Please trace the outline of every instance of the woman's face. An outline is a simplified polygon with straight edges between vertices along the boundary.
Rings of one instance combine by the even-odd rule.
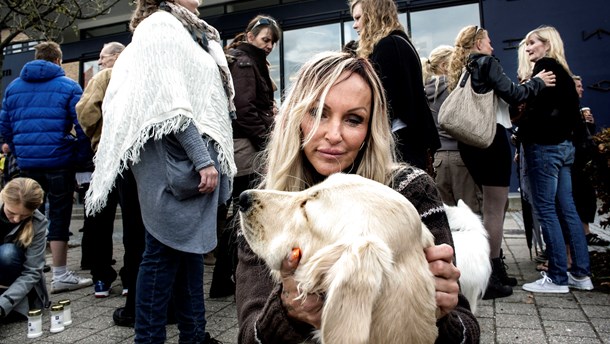
[[[492,55],[494,49],[491,45],[491,41],[488,35],[486,33],[483,38],[479,39],[476,44],[476,49],[477,47],[478,52],[488,55]]]
[[[353,27],[353,28],[360,36],[360,32],[363,26],[362,19],[362,8],[360,3],[357,3],[357,4],[353,6],[352,13],[354,22]]]
[[[545,43],[540,40],[536,35],[532,35],[531,37],[526,40],[526,52],[531,62],[535,62],[544,57],[545,57],[548,50],[548,48]]]
[[[18,224],[32,216],[34,211],[26,208],[22,204],[17,204],[5,203],[3,207],[6,216],[10,222],[14,224]]]
[[[305,156],[319,174],[325,176],[348,169],[354,162],[360,150],[367,135],[369,125],[371,109],[371,89],[361,76],[345,72],[339,82],[330,89],[325,101],[322,117],[319,126],[309,142],[304,147]],[[305,117],[300,127],[305,138],[311,133],[315,119],[313,115]],[[314,114],[316,109],[309,110]]]
[[[265,51],[266,55],[269,55],[272,51],[274,47],[272,31],[269,27],[265,27],[261,29],[261,30],[256,37],[252,32],[247,32],[247,38],[248,42],[256,47]]]
[[[198,0],[176,0],[176,4],[177,3],[181,5],[190,11],[194,13],[196,13],[198,8],[200,4],[200,1]]]

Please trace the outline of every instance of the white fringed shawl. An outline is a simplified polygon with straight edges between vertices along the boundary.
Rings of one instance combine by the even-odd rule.
[[[141,149],[150,138],[159,139],[165,135],[185,129],[191,122],[195,124],[199,132],[207,135],[215,141],[222,173],[232,178],[237,173],[234,161],[231,120],[229,112],[229,100],[223,86],[217,62],[210,54],[222,54],[222,48],[218,41],[209,40],[209,55],[193,39],[191,35],[173,15],[163,10],[151,15],[140,23],[134,33],[132,41],[120,55],[113,68],[113,74],[103,102],[104,123],[99,146],[94,160],[95,168],[86,198],[87,214],[95,214],[105,207],[107,196],[114,184],[115,178],[132,163],[138,163]]]

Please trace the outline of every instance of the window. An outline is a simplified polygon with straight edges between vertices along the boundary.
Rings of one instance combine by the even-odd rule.
[[[480,25],[479,8],[477,3],[471,4],[414,12],[411,13],[410,20],[412,34],[411,36],[414,44],[421,57],[427,57],[432,49],[443,44],[454,46],[455,37],[464,26],[471,25]]]
[[[330,24],[326,25],[316,26],[295,30],[285,31],[283,36],[284,56],[284,90],[289,87],[296,73],[302,64],[317,53],[330,50],[337,51],[341,49],[341,28],[339,24]]]

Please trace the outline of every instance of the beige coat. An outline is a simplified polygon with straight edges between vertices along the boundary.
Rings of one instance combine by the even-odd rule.
[[[76,105],[76,109],[78,121],[86,135],[90,138],[92,151],[96,152],[101,136],[103,119],[102,114],[102,104],[111,76],[112,68],[106,68],[96,74],[89,82],[86,87],[80,100]]]

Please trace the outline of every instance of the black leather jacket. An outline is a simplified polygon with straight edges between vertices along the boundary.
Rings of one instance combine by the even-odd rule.
[[[468,59],[467,67],[471,75],[472,89],[478,93],[485,93],[491,90],[510,105],[515,105],[528,99],[536,94],[546,86],[541,78],[533,78],[522,84],[515,84],[504,72],[500,64],[498,59],[492,56],[483,54],[471,54]]]

